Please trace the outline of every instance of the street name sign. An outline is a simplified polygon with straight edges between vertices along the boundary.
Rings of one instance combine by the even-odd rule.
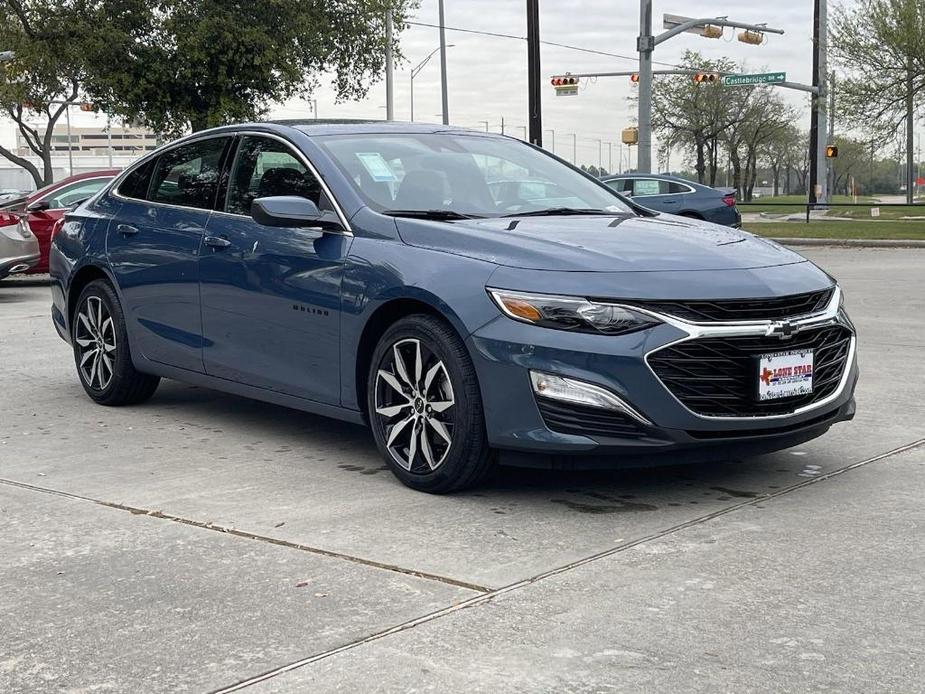
[[[772,72],[770,73],[765,73],[734,75],[723,75],[722,80],[723,86],[746,86],[766,84],[779,84],[786,81],[786,72]]]

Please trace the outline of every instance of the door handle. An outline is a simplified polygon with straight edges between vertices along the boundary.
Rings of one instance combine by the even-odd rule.
[[[124,224],[119,224],[117,227],[117,232],[125,236],[133,235],[137,234],[139,230],[135,227],[130,225]]]
[[[206,236],[204,239],[204,244],[213,248],[220,249],[225,248],[231,245],[231,242],[224,238],[215,236]]]

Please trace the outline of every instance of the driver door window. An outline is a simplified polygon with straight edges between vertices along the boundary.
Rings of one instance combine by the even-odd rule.
[[[286,144],[273,139],[256,136],[244,136],[241,141],[232,171],[225,211],[233,214],[250,215],[252,202],[258,198],[278,196],[302,196],[314,202],[320,210],[333,209],[323,192],[318,180],[292,152]]]

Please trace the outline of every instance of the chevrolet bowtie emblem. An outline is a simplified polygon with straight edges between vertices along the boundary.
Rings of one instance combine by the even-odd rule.
[[[782,340],[790,339],[797,331],[797,329],[790,321],[776,321],[770,324],[765,335],[769,337],[775,336]]]

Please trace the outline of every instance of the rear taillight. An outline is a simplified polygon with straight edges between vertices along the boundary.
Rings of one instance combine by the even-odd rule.
[[[55,221],[52,227],[50,237],[50,241],[53,241],[55,237],[62,228],[64,224],[65,220],[63,217]]]
[[[15,225],[19,223],[20,219],[19,215],[9,212],[0,212],[0,227],[11,226]]]
[[[736,202],[734,194],[726,194],[722,199],[723,203],[728,207],[734,207]]]

